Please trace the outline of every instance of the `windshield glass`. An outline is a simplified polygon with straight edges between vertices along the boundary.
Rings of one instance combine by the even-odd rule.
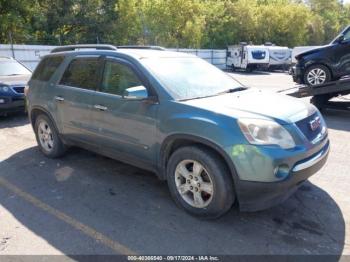
[[[10,60],[8,61],[4,61],[0,62],[0,76],[21,75],[31,74],[31,72],[21,64],[14,60]]]
[[[228,75],[217,68],[201,59],[193,57],[188,58],[146,58],[142,60],[142,62],[166,88],[174,99],[179,100],[191,99],[216,95],[227,91],[242,87],[243,86]]]

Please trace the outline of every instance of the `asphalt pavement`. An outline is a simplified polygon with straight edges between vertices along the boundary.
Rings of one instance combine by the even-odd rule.
[[[158,180],[154,174],[81,149],[73,148],[62,158],[53,160],[45,158],[38,150],[32,129],[25,115],[19,114],[0,117],[0,255],[48,254],[82,255],[97,254],[130,254],[195,255],[210,254],[214,255],[247,254],[292,254],[296,255],[319,254],[335,255],[331,258],[336,262],[342,254],[350,255],[350,165],[349,161],[350,149],[350,113],[328,111],[324,113],[329,130],[331,149],[329,159],[325,167],[304,184],[292,197],[282,204],[268,210],[252,213],[241,213],[234,206],[229,213],[218,220],[206,221],[192,217],[177,207],[171,199],[166,183]],[[235,73],[234,77],[247,85],[267,90],[275,91],[294,86],[290,76],[284,73],[257,73],[253,74]]]

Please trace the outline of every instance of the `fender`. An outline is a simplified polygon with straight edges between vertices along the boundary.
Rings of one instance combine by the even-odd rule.
[[[177,140],[186,140],[194,143],[201,144],[210,148],[219,154],[223,159],[227,165],[233,179],[234,185],[240,182],[234,165],[230,158],[227,154],[220,146],[209,140],[204,138],[192,135],[186,134],[174,134],[170,135],[164,139],[161,145],[159,156],[160,164],[159,170],[160,168],[159,177],[162,179],[166,180],[166,169],[168,157],[172,144]]]
[[[59,132],[58,126],[57,128],[56,122],[51,114],[48,110],[43,107],[39,106],[33,106],[29,112],[28,110],[28,113],[29,119],[32,125],[33,129],[34,129],[35,122],[32,121],[32,113],[34,110],[38,110],[41,111],[46,114],[54,125],[57,131],[58,130]]]

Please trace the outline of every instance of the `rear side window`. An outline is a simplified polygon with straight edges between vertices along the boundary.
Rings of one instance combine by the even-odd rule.
[[[37,67],[32,77],[32,79],[36,80],[45,81],[49,81],[52,76],[61,63],[63,62],[64,58],[63,56],[54,56],[50,57],[47,57],[42,60]]]
[[[77,58],[71,61],[71,62],[64,73],[60,82],[61,85],[64,85],[76,87],[93,90],[97,88],[98,77],[100,65],[100,61],[98,57],[94,58]]]

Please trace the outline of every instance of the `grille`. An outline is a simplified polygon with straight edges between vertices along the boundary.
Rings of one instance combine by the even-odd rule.
[[[23,94],[24,92],[24,86],[18,86],[16,87],[12,87],[13,90],[17,93]]]
[[[321,132],[323,127],[323,123],[321,120],[321,124],[314,130],[312,130],[311,126],[311,122],[320,116],[316,113],[304,119],[297,122],[295,123],[309,141],[313,141]]]

